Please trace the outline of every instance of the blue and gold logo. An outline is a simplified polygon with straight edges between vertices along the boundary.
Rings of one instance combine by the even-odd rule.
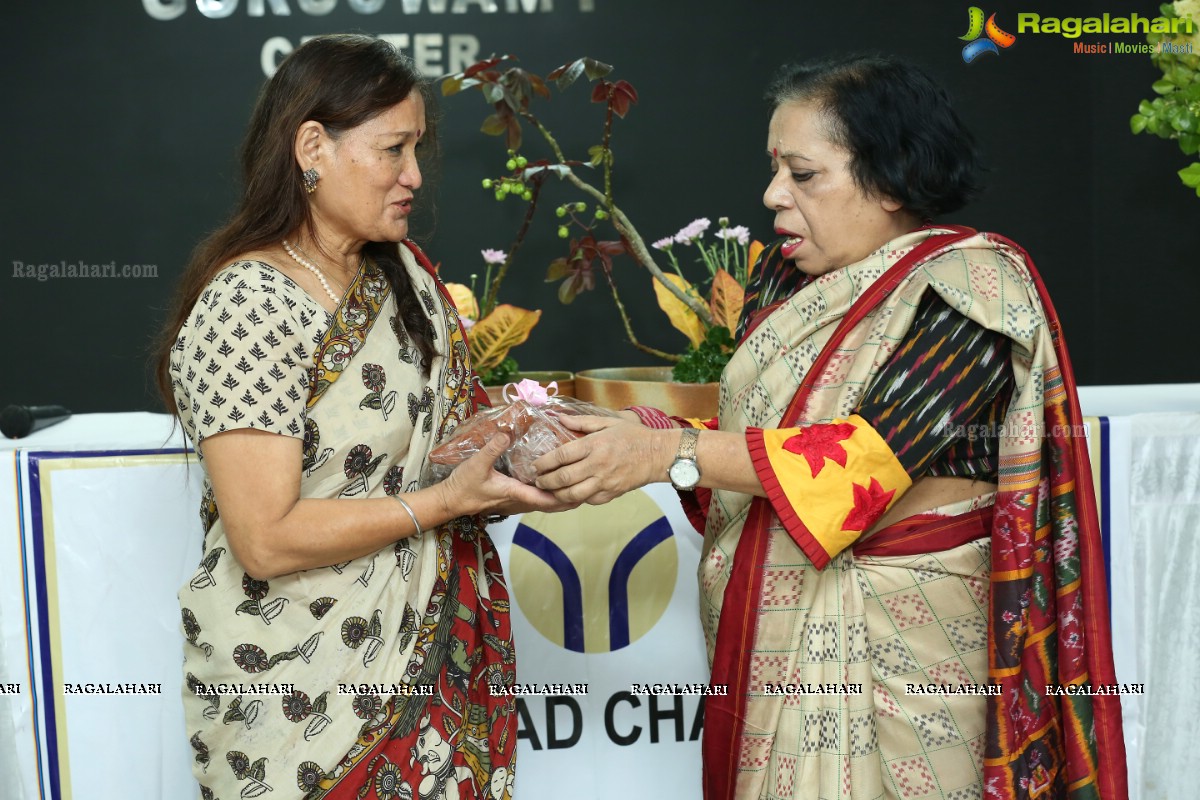
[[[515,533],[510,555],[509,574],[514,594],[524,615],[544,637],[573,652],[608,652],[624,648],[651,630],[665,612],[676,586],[678,554],[670,522],[648,494],[637,490],[603,506],[584,506],[568,514],[531,513],[524,515]]]

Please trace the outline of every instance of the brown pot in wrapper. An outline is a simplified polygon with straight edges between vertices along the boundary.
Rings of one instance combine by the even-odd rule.
[[[496,408],[482,410],[458,427],[447,440],[430,452],[426,483],[435,483],[445,479],[456,466],[476,454],[493,437],[502,433],[510,435],[511,443],[496,464],[496,469],[531,485],[538,476],[532,465],[539,457],[580,436],[557,421],[560,415],[585,415],[616,416],[614,412],[573,398],[548,397],[543,401],[535,396],[532,400],[520,399]]]

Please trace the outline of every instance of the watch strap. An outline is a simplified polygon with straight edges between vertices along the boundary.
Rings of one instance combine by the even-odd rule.
[[[676,456],[676,460],[684,459],[695,461],[698,441],[700,430],[697,428],[685,428],[682,433],[678,449]]]

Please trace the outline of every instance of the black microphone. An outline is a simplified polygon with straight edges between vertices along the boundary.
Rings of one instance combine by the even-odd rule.
[[[10,405],[0,412],[0,433],[11,439],[21,438],[70,418],[72,412],[61,406],[28,406]]]

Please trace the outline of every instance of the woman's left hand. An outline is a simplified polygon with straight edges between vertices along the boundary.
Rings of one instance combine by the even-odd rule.
[[[572,509],[580,504],[566,502],[547,492],[496,471],[494,465],[510,444],[510,435],[501,433],[489,439],[478,452],[458,465],[442,483],[436,485],[441,491],[444,506],[451,515],[466,513],[499,514],[508,515],[539,511],[552,512]]]
[[[599,416],[562,415],[558,419],[568,429],[587,435],[561,446],[536,460],[533,465],[539,474],[535,486],[553,493],[561,502],[603,504],[636,488],[665,479],[669,459],[665,455],[664,431],[654,430],[624,419]]]

